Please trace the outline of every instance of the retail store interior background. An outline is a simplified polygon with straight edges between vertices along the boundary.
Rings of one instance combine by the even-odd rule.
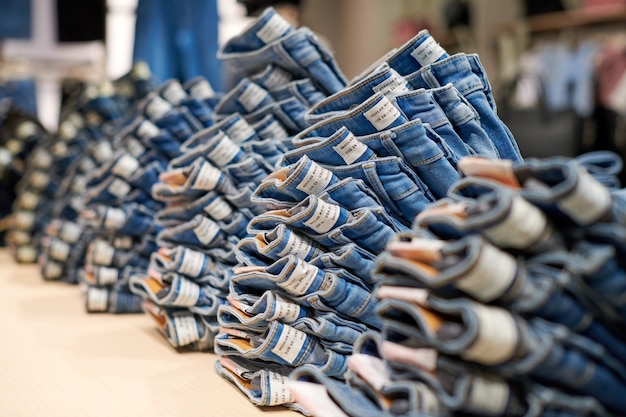
[[[626,2],[619,0],[194,0],[104,0],[88,2],[73,0],[0,0],[0,312],[1,316],[0,416],[203,416],[308,415],[317,417],[414,416],[610,417],[626,415],[626,196],[623,163],[626,132]]]

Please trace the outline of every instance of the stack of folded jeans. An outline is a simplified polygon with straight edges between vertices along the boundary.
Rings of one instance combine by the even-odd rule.
[[[267,211],[257,214],[248,225],[249,236],[237,243],[236,254],[239,263],[231,280],[228,303],[219,307],[218,318],[221,328],[215,340],[215,351],[222,356],[216,365],[218,372],[238,387],[257,405],[285,405],[299,409],[286,386],[287,374],[295,368],[310,367],[326,377],[342,379],[348,368],[348,358],[358,337],[365,332],[381,330],[384,324],[375,313],[378,303],[373,294],[377,277],[372,274],[375,259],[397,232],[406,232],[416,216],[430,204],[444,196],[459,177],[457,169],[460,158],[475,155],[521,161],[516,144],[508,131],[496,115],[490,88],[477,57],[461,54],[449,57],[425,30],[351,83],[309,107],[303,121],[311,125],[291,137],[291,149],[279,160],[279,168],[260,183],[251,196],[251,202]],[[233,69],[258,68],[258,62],[240,63],[233,58]],[[261,17],[244,36],[249,35],[265,23]],[[265,47],[256,55],[273,57],[271,48]],[[222,49],[229,52],[241,46],[236,42]],[[297,55],[289,47],[287,31],[283,47]],[[245,89],[246,78],[234,89]],[[333,72],[321,72],[329,78]]]
[[[144,274],[135,274],[131,279],[131,290],[145,299],[144,309],[153,316],[172,346],[203,350],[212,349],[219,329],[218,309],[227,303],[233,267],[237,264],[234,251],[241,238],[246,237],[249,220],[264,210],[251,199],[252,191],[271,173],[291,144],[289,138],[309,125],[304,120],[305,110],[345,84],[343,78],[333,65],[329,54],[310,36],[301,37],[300,33],[310,33],[305,29],[295,31],[272,9],[268,9],[245,33],[229,42],[223,50],[224,59],[238,68],[246,67],[246,71],[235,74],[239,77],[232,89],[222,96],[214,106],[214,124],[196,133],[180,146],[181,154],[170,161],[168,167],[152,190],[152,197],[167,204],[155,217],[155,223],[162,228],[157,237],[158,250],[152,255],[148,271]],[[331,82],[326,75],[327,67],[336,72]]]
[[[360,338],[349,361],[348,387],[330,379],[317,369],[309,367],[293,372],[292,394],[314,415],[326,415],[339,407],[338,416],[389,415],[572,416],[617,416],[626,413],[626,344],[624,295],[626,291],[626,219],[624,208],[626,189],[610,189],[598,181],[577,160],[558,158],[513,163],[472,157],[460,160],[459,168],[464,177],[452,186],[447,197],[431,205],[417,216],[412,230],[398,234],[377,259],[374,274],[377,279],[378,316],[383,322],[381,334],[369,333]]]
[[[6,108],[0,109],[0,199],[3,203],[0,209],[0,242],[5,242],[10,248],[18,262],[30,263],[36,261],[36,240],[34,236],[41,231],[41,224],[37,216],[38,208],[52,196],[43,184],[37,182],[35,168],[29,161],[33,158],[33,150],[48,140],[47,132],[36,119],[23,113],[8,102]]]

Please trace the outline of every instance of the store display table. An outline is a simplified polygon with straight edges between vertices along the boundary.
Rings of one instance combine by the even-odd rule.
[[[85,313],[78,287],[60,283],[46,283],[41,278],[36,265],[17,265],[5,248],[0,250],[0,415],[8,417],[33,416],[62,417],[161,416],[210,417],[297,416],[301,414],[282,408],[259,409],[234,387],[217,375],[214,369],[215,354],[175,351],[160,334],[149,317],[141,314],[121,316]]]

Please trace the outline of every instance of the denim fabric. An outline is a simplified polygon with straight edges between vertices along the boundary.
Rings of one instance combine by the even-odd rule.
[[[166,227],[173,226],[184,222],[198,214],[205,212],[215,221],[220,221],[229,219],[233,214],[233,208],[220,195],[213,191],[209,191],[203,196],[191,202],[166,207],[158,212],[154,217],[154,223],[161,226]]]
[[[311,106],[323,100],[326,96],[321,92],[317,88],[310,79],[303,79],[297,80],[285,84],[271,91],[272,95],[276,101],[281,101],[289,98],[294,97],[307,107]]]
[[[446,51],[432,38],[427,30],[422,30],[398,49],[393,51],[390,57],[385,57],[385,60],[391,68],[397,71],[400,75],[405,76],[413,73],[425,66],[449,57]]]
[[[154,318],[160,330],[165,336],[173,347],[187,347],[193,350],[206,350],[213,347],[215,333],[210,331],[202,317],[187,310],[165,308],[161,308],[148,301],[144,301],[143,308],[150,316]]]
[[[407,81],[394,71],[387,64],[383,64],[365,78],[332,95],[311,107],[305,116],[307,120],[314,123],[350,110],[351,108],[364,102],[376,93],[380,93],[390,99],[401,93],[409,91],[410,86]]]
[[[84,211],[81,215],[81,219],[90,226],[98,230],[103,230],[114,231],[118,234],[141,237],[146,234],[151,234],[157,232],[162,228],[153,221],[155,213],[143,206],[134,203],[130,203],[117,207],[99,205],[90,210]]]
[[[180,245],[197,250],[204,250],[221,245],[224,241],[225,237],[218,224],[202,214],[198,214],[188,221],[184,223],[164,229],[157,234],[157,243],[162,247],[174,247]]]
[[[279,17],[273,9],[267,9],[243,34],[229,40],[218,52],[218,58],[222,61],[225,68],[233,77],[237,76],[241,77],[261,71],[269,64],[275,64],[294,74],[298,78],[310,78],[324,93],[331,94],[346,86],[346,81],[329,51],[319,42],[314,34],[307,28],[292,30],[286,22]]]
[[[257,122],[252,125],[252,127],[257,133],[261,141],[271,140],[275,143],[287,139],[289,136],[286,129],[283,126],[272,114],[269,114]]]
[[[311,125],[304,119],[307,107],[296,97],[292,97],[287,99],[279,101],[261,108],[253,113],[246,115],[245,118],[250,124],[256,124],[262,120],[268,115],[273,115],[283,126],[290,134],[294,134]]]
[[[153,122],[157,126],[168,131],[181,142],[186,140],[202,127],[197,120],[193,118],[185,108],[173,108],[172,105],[159,96],[155,94],[148,97],[143,104],[143,112],[147,118]]]
[[[272,97],[269,92],[247,78],[243,78],[235,87],[225,94],[215,108],[215,113],[226,115],[234,113],[247,114],[252,113],[274,102]]]

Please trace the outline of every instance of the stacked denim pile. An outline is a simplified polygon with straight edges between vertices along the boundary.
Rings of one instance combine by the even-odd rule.
[[[424,31],[353,82],[308,109],[304,120],[313,124],[291,138],[292,148],[281,159],[279,169],[260,182],[250,200],[267,211],[254,217],[248,226],[249,236],[237,243],[236,254],[239,263],[231,280],[228,303],[219,307],[218,318],[221,328],[215,340],[215,351],[222,356],[216,365],[219,373],[233,383],[257,405],[283,404],[301,410],[287,389],[287,377],[294,368],[310,366],[325,377],[343,378],[353,345],[362,333],[382,329],[383,323],[375,313],[378,303],[372,293],[376,283],[373,275],[374,261],[395,233],[408,230],[414,218],[431,203],[446,195],[449,188],[459,177],[457,166],[461,157],[474,155],[521,160],[517,147],[509,132],[496,115],[490,88],[477,57],[460,54],[451,57]]]
[[[226,304],[233,267],[238,263],[233,249],[247,233],[248,221],[264,210],[251,200],[252,191],[270,174],[291,144],[289,138],[307,126],[304,117],[305,110],[345,84],[343,78],[334,67],[329,55],[311,36],[307,29],[294,30],[272,9],[268,9],[244,34],[231,40],[222,51],[222,58],[237,68],[246,68],[246,72],[232,73],[240,81],[215,104],[215,124],[196,133],[180,146],[182,154],[169,162],[168,167],[151,191],[155,199],[165,202],[167,206],[155,216],[155,223],[164,229],[157,236],[158,251],[153,254],[147,273],[134,275],[131,279],[131,290],[145,298],[145,308],[156,320],[160,328],[173,346],[202,350],[211,349],[220,326],[217,316],[219,307]],[[330,81],[323,71],[330,63],[335,77]]]
[[[610,189],[595,179],[578,161],[560,158],[514,163],[476,158],[464,158],[458,166],[464,177],[452,186],[447,197],[438,201],[418,215],[411,231],[398,234],[377,259],[374,274],[377,279],[378,317],[383,321],[382,333],[361,336],[349,361],[348,387],[328,378],[315,368],[294,371],[292,392],[313,415],[359,416],[367,415],[594,416],[623,415],[626,410],[626,344],[624,295],[626,291],[626,215],[626,189]]]
[[[111,138],[124,122],[124,116],[138,99],[145,95],[154,83],[146,66],[138,64],[128,74],[112,83],[106,83],[99,86],[87,86],[74,96],[70,97],[63,109],[58,133],[53,137],[51,142],[35,150],[32,160],[34,165],[47,164],[48,170],[39,174],[49,187],[54,187],[54,197],[49,205],[41,207],[46,216],[41,218],[46,227],[40,238],[41,252],[39,259],[44,279],[77,283],[83,274],[87,249],[95,234],[93,230],[86,229],[81,214],[85,208],[85,202],[94,197],[87,186],[100,167],[110,161],[115,156]]]
[[[48,139],[45,129],[32,117],[15,108],[9,100],[0,102],[0,200],[3,204],[0,208],[0,242],[4,241],[11,249],[17,262],[34,262],[36,258],[36,240],[34,236],[41,231],[41,223],[37,214],[38,208],[51,198],[49,191],[38,179],[37,170],[30,161],[34,158],[33,150]]]

